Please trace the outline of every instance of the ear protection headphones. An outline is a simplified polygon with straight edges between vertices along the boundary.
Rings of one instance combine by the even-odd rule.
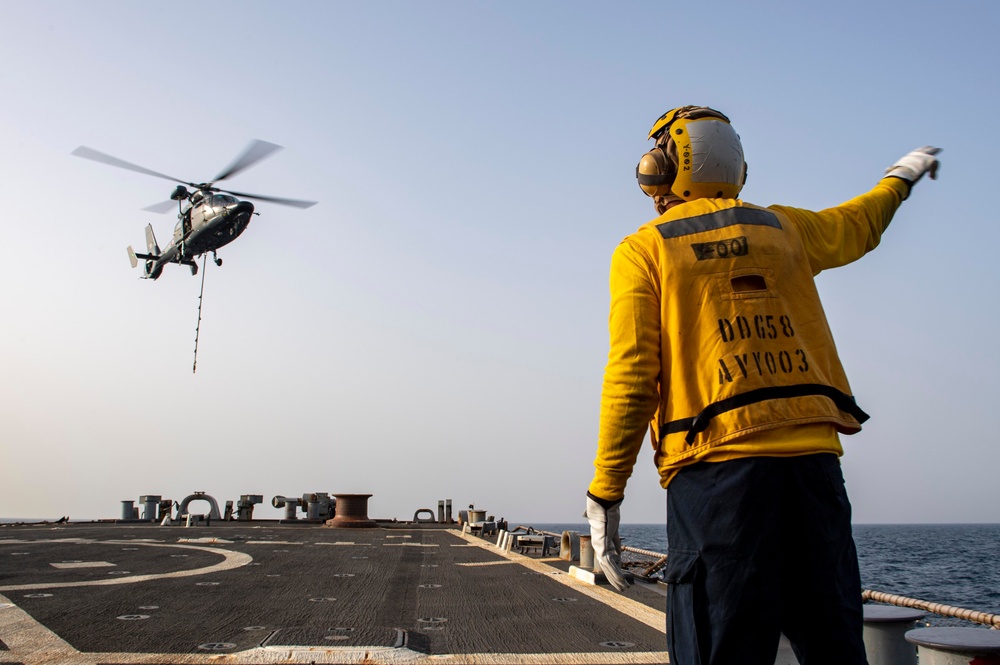
[[[641,189],[650,197],[674,196],[686,200],[701,198],[736,198],[746,180],[747,171],[739,138],[725,115],[708,107],[686,106],[667,111],[654,124],[647,137],[656,139],[657,145],[641,158],[636,168],[636,178]]]

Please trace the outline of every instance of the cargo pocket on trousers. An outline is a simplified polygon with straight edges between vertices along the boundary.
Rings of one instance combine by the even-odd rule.
[[[668,584],[666,628],[668,649],[670,653],[670,662],[699,664],[701,661],[694,607],[695,584],[700,564],[700,555],[697,551],[675,550],[670,548],[663,580]]]

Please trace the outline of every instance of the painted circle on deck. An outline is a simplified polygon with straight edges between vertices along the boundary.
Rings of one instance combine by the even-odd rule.
[[[154,574],[123,574],[119,572],[115,578],[104,577],[100,579],[70,582],[66,581],[7,585],[0,585],[0,593],[8,591],[21,591],[57,588],[128,584],[153,580],[195,576],[234,569],[252,562],[252,557],[245,553],[228,550],[188,545],[158,543],[138,543],[142,547],[149,547],[194,550],[206,552],[223,557],[222,562],[193,569]],[[122,540],[113,540],[109,541],[93,541],[84,544],[109,545],[122,546]],[[26,598],[43,598],[53,594],[25,594]],[[171,557],[188,557],[188,554],[172,554]],[[79,563],[78,560],[63,563]]]
[[[237,644],[233,643],[219,642],[214,642],[212,643],[207,643],[198,645],[197,649],[208,651],[221,651],[230,650],[236,648]]]

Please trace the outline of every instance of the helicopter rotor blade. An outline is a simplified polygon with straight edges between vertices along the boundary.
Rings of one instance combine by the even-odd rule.
[[[283,148],[278,145],[264,141],[254,139],[243,151],[229,166],[213,179],[213,183],[223,180],[232,176],[251,166]]]
[[[166,200],[143,208],[142,210],[150,212],[163,214],[174,210],[178,207],[178,203],[173,200]]]
[[[237,192],[230,190],[223,190],[216,188],[211,188],[215,191],[225,192],[234,195],[238,197],[251,199],[305,209],[315,205],[319,202],[266,196],[246,193]]]
[[[175,182],[193,186],[197,186],[183,180],[136,165],[106,154],[85,146],[80,146],[70,153],[76,156],[144,174],[169,180]]]

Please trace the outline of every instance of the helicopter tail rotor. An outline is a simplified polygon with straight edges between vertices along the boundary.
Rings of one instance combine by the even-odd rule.
[[[135,252],[132,246],[128,246],[127,251],[132,268],[136,268],[140,259],[144,261],[144,268],[142,278],[149,279],[157,279],[162,271],[162,265],[157,270],[157,261],[160,257],[161,253],[153,233],[152,225],[148,225],[146,229],[146,236],[148,253],[143,254]]]

